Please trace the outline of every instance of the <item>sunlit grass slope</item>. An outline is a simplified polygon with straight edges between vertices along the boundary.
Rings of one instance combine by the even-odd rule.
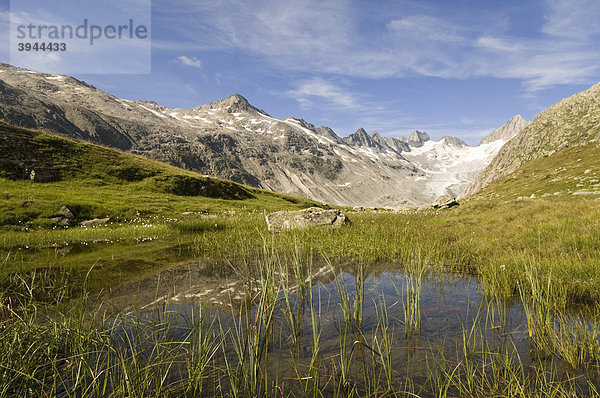
[[[146,221],[179,218],[183,212],[216,213],[232,210],[247,212],[266,210],[280,210],[286,208],[302,208],[314,205],[313,201],[257,189],[187,171],[141,157],[123,153],[96,145],[72,141],[55,135],[19,128],[0,122],[0,225],[4,229],[24,229],[51,228],[57,225],[52,219],[56,217],[61,206],[67,206],[74,215],[73,224],[92,218],[110,218],[114,223],[135,219]]]

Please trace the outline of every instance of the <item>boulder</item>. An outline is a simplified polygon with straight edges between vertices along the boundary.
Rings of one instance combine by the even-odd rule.
[[[451,207],[459,205],[458,201],[454,198],[448,195],[442,195],[432,203],[431,207],[434,209],[438,209],[451,208]]]
[[[71,211],[67,206],[63,206],[59,209],[58,214],[62,217],[71,220],[75,217],[74,216]]]
[[[267,215],[266,219],[268,230],[275,232],[280,232],[284,230],[322,226],[339,227],[351,223],[349,219],[339,210],[331,209],[327,210],[315,207],[309,208],[297,211],[281,211]]]
[[[71,211],[68,207],[63,205],[58,211],[54,217],[50,218],[51,221],[56,224],[62,226],[70,226],[74,218],[74,216]]]
[[[110,220],[110,218],[104,218],[100,219],[98,218],[94,218],[94,219],[83,221],[80,224],[80,225],[85,227],[90,226],[100,225],[108,223]]]
[[[448,195],[442,195],[432,203],[429,207],[429,208],[434,209],[444,209],[453,207],[459,205],[458,201],[454,198]]]
[[[71,220],[69,218],[63,217],[54,217],[49,219],[57,225],[64,226],[68,226],[71,224]]]

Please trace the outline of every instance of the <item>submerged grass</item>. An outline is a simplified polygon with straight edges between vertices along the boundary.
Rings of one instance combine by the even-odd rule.
[[[454,358],[439,352],[428,356],[429,372],[427,379],[420,381],[401,376],[397,367],[398,338],[387,311],[399,304],[403,293],[399,292],[398,301],[390,304],[383,295],[373,303],[375,316],[366,322],[363,313],[366,278],[360,277],[360,263],[356,278],[344,273],[332,282],[339,305],[335,316],[339,333],[337,347],[324,349],[322,340],[323,322],[333,316],[322,312],[322,285],[313,281],[313,258],[301,255],[304,249],[298,244],[295,254],[285,259],[265,243],[262,259],[237,271],[252,299],[229,315],[212,311],[202,305],[188,315],[172,310],[168,303],[149,314],[129,314],[94,322],[85,314],[87,294],[67,311],[56,312],[56,303],[68,301],[69,292],[64,274],[44,273],[22,277],[12,276],[12,289],[1,292],[0,367],[0,396],[104,396],[109,397],[216,396],[235,397],[258,396],[478,396],[568,396],[597,393],[593,375],[600,356],[600,332],[594,317],[573,315],[560,305],[546,303],[552,314],[534,328],[546,328],[547,346],[553,355],[531,355],[523,360],[511,333],[506,333],[503,322],[505,310],[502,302],[483,302],[475,315],[468,318]],[[421,264],[408,271],[408,276],[417,277],[425,270]],[[408,343],[418,341],[419,336],[411,335],[402,339]],[[547,301],[550,296],[542,286],[543,293],[536,300]],[[289,351],[289,359],[280,359],[281,351]],[[531,349],[540,350],[535,340]],[[333,266],[336,276],[342,270]],[[48,303],[48,297],[55,297],[55,301]]]

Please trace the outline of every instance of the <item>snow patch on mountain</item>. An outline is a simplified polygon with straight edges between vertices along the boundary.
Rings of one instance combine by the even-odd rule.
[[[438,141],[426,141],[422,146],[405,153],[403,155],[427,175],[425,187],[426,191],[432,198],[445,194],[457,196],[468,186],[478,172],[484,168],[494,157],[506,141],[500,140],[474,147],[468,146],[459,147],[447,144],[445,140]]]

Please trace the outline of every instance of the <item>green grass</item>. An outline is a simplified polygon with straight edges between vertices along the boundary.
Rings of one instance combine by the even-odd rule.
[[[450,211],[426,214],[363,213],[350,215],[354,224],[340,229],[313,229],[274,234],[267,232],[263,214],[222,215],[215,219],[186,219],[165,224],[158,222],[151,227],[132,225],[50,231],[18,232],[11,231],[0,234],[0,245],[4,271],[24,271],[41,267],[58,266],[85,275],[89,267],[96,263],[97,271],[92,271],[92,280],[96,281],[95,272],[114,275],[116,281],[123,282],[142,277],[189,258],[201,258],[208,273],[230,272],[227,263],[253,262],[259,255],[266,240],[280,252],[289,257],[298,241],[303,243],[303,250],[319,259],[325,256],[335,263],[364,262],[371,273],[390,264],[409,264],[417,255],[427,264],[451,271],[478,275],[487,294],[503,297],[518,295],[518,284],[525,281],[528,264],[534,263],[540,278],[550,278],[564,285],[570,301],[600,301],[600,275],[597,271],[600,246],[600,202],[575,196],[568,200],[557,198],[489,203],[482,201],[474,201]],[[65,242],[79,249],[65,256]],[[19,246],[31,246],[42,245],[37,250],[19,250]],[[58,244],[57,248],[44,249],[54,243]],[[100,240],[97,244],[80,244]]]
[[[52,218],[56,217],[61,206],[68,206],[74,216],[73,224],[87,219],[108,217],[115,222],[128,222],[135,220],[148,223],[163,222],[181,218],[184,212],[219,213],[235,211],[243,212],[303,208],[315,205],[314,201],[266,191],[214,178],[210,178],[141,157],[123,153],[96,145],[77,142],[54,135],[14,127],[0,121],[0,153],[6,154],[0,160],[0,227],[4,230],[18,230],[60,227]]]
[[[487,186],[484,190],[476,194],[476,197],[486,199],[515,199],[519,197],[529,197],[533,194],[538,197],[545,195],[560,196],[570,196],[577,192],[586,196],[594,198],[600,197],[600,194],[590,194],[594,192],[600,192],[600,142],[592,141],[584,144],[567,148],[548,156],[541,157],[525,164],[512,174]]]
[[[343,396],[358,392],[371,395],[413,393],[410,381],[399,389],[391,363],[393,350],[385,300],[379,301],[377,329],[372,336],[362,333],[364,279],[392,268],[406,270],[413,285],[404,292],[406,339],[418,338],[420,321],[420,286],[423,273],[447,272],[477,275],[485,295],[499,302],[519,299],[525,311],[532,349],[543,356],[553,355],[573,368],[598,366],[600,359],[595,307],[600,301],[600,202],[594,194],[572,195],[579,190],[593,191],[600,172],[597,142],[574,147],[526,164],[520,171],[487,187],[478,197],[450,210],[435,212],[365,212],[348,214],[353,224],[338,229],[314,228],[273,234],[267,231],[264,215],[270,211],[308,207],[314,202],[210,178],[138,157],[33,131],[18,129],[0,123],[0,150],[13,154],[29,154],[30,159],[3,159],[0,186],[0,355],[4,359],[0,373],[0,396],[29,395],[42,391],[52,396],[63,389],[96,396],[161,396],[226,391],[225,396],[265,395],[284,382],[268,371],[269,346],[276,337],[274,313],[283,312],[293,356],[298,356],[302,314],[297,300],[317,300],[303,276],[311,269],[333,264],[335,271],[346,270],[356,276],[356,294],[349,294],[341,284],[337,286],[341,301],[339,353],[333,358],[321,358],[321,313],[311,308],[309,333],[312,354],[304,368],[295,363],[295,380],[304,394],[317,396],[321,387]],[[125,335],[119,343],[113,335],[91,323],[82,303],[98,292],[144,278],[192,259],[206,275],[226,275],[243,279],[254,298],[255,312],[245,317],[241,311],[232,329],[203,317],[184,340],[171,341],[166,337],[171,327],[166,314],[149,333]],[[509,396],[524,395],[571,395],[572,387],[553,371],[529,372],[510,346],[498,346],[466,328],[462,347],[457,347],[457,359],[439,360],[430,376],[430,389],[440,395]],[[68,229],[52,220],[62,205],[68,206],[76,218]],[[591,307],[592,321],[568,315],[566,309],[584,303]],[[110,217],[111,224],[82,228],[75,223],[95,217]],[[182,364],[188,373],[179,384],[165,377]],[[29,178],[33,166],[37,175],[50,176],[48,182],[32,182]],[[294,284],[300,296],[288,294]],[[230,361],[215,363],[217,355]],[[535,199],[518,199],[535,194]]]

